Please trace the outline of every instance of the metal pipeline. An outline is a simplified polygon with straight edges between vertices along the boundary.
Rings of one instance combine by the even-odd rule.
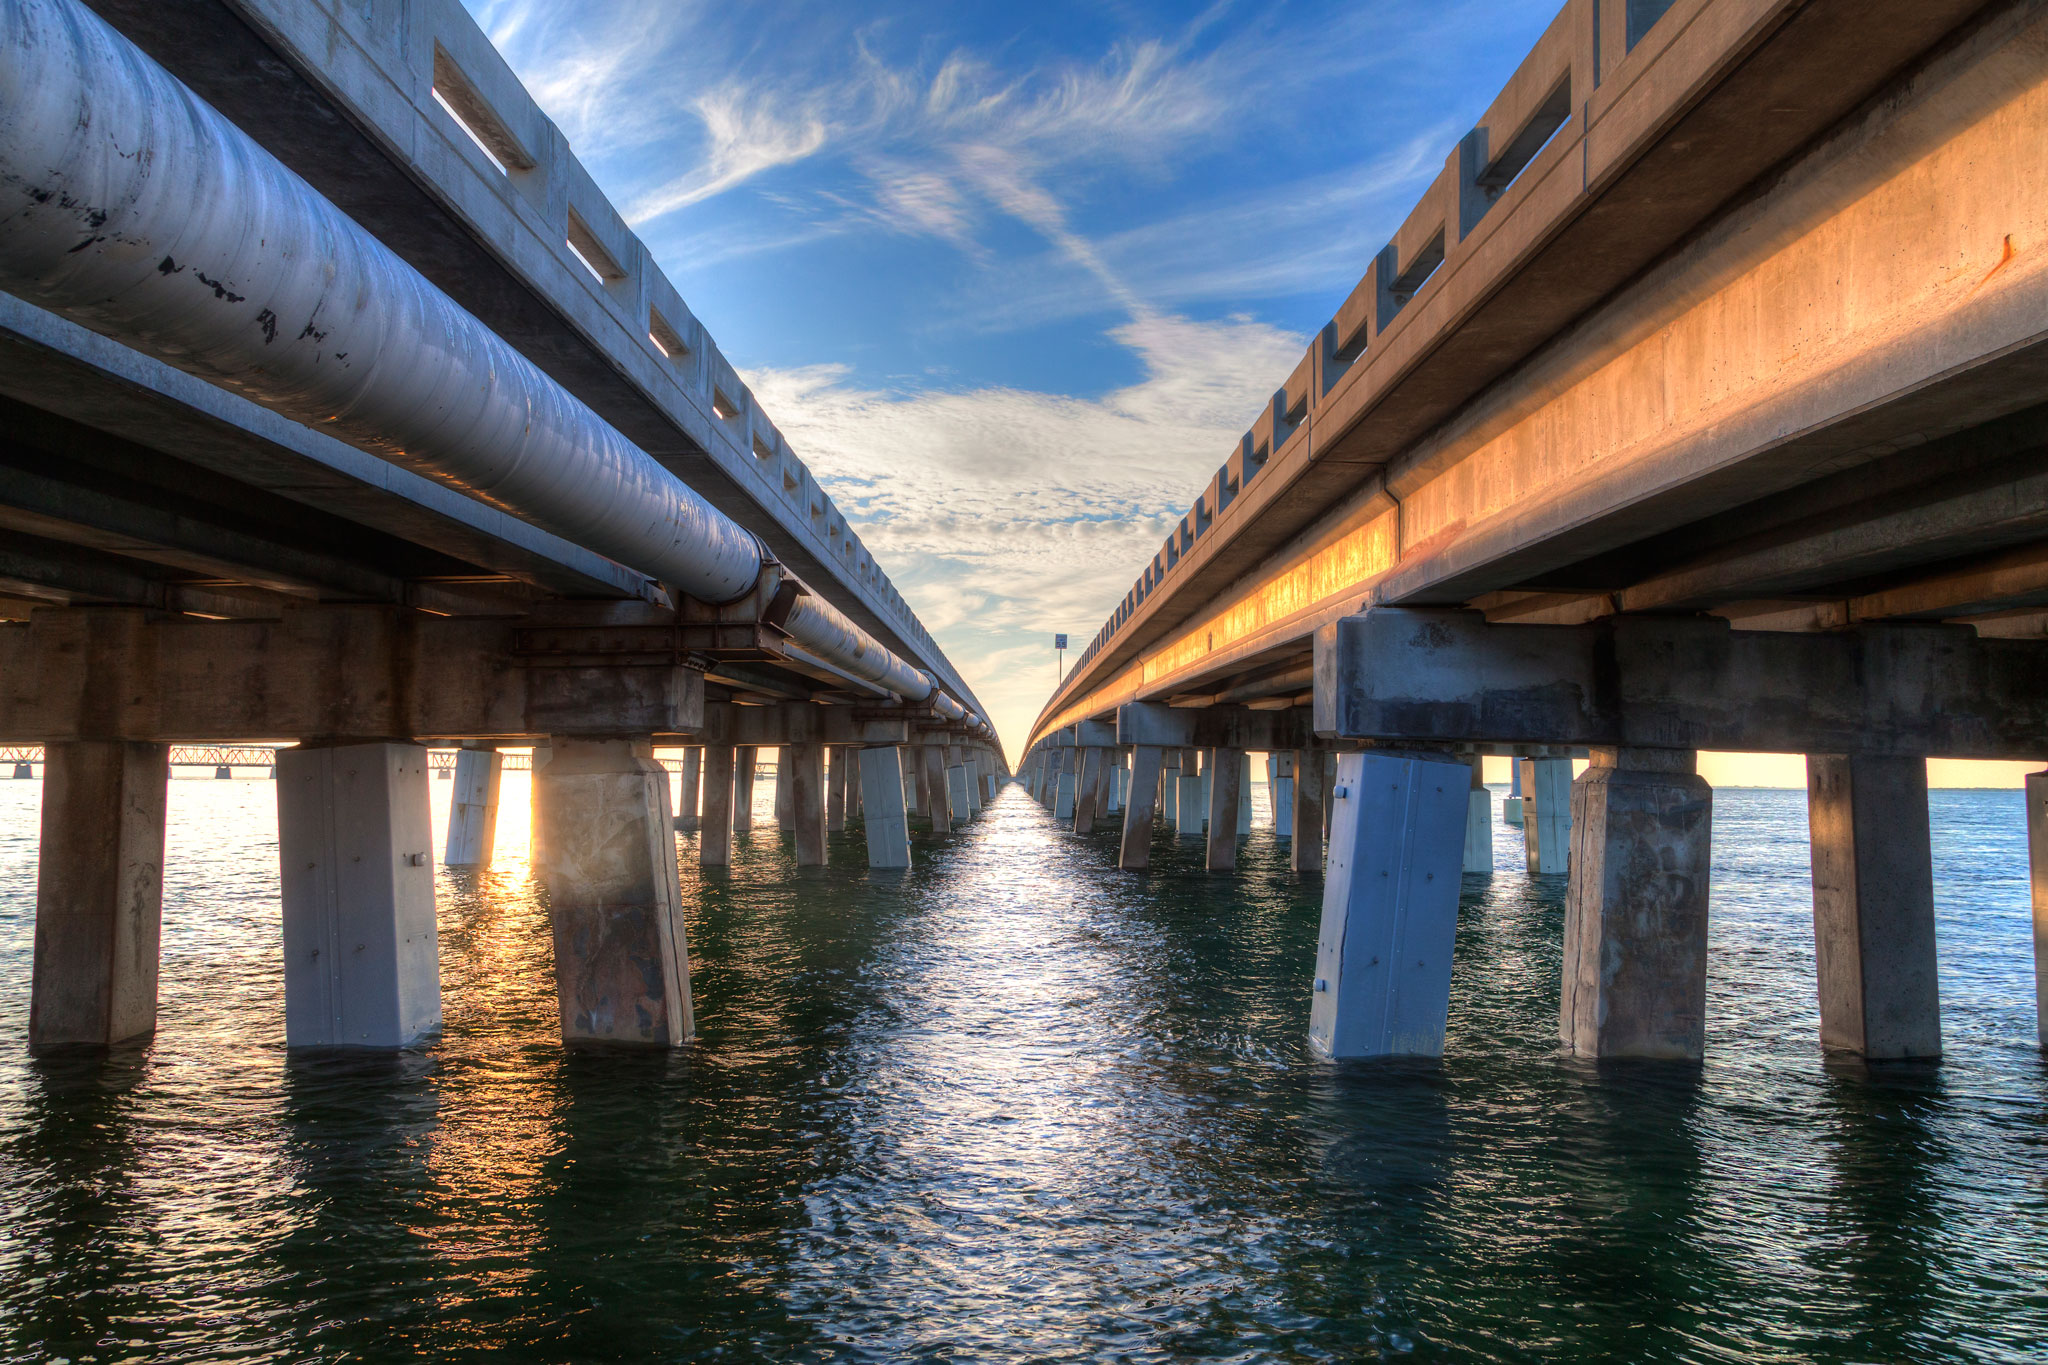
[[[714,603],[733,600],[753,589],[770,558],[759,540],[662,467],[76,0],[0,0],[0,285],[30,301]],[[784,628],[807,650],[906,699],[959,709],[932,681],[820,598],[801,596]]]

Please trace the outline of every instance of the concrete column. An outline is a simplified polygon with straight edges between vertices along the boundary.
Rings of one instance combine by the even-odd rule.
[[[1519,827],[1524,826],[1521,759],[1515,758],[1510,760],[1510,792],[1503,802],[1503,820],[1505,824]]]
[[[1178,788],[1175,799],[1175,827],[1179,838],[1203,838],[1207,809],[1204,783],[1199,771],[1199,750],[1185,749],[1181,752],[1181,762],[1176,781]]]
[[[624,739],[588,741],[555,739],[556,756],[540,778],[550,791],[544,805],[552,854],[547,877],[563,1041],[674,1047],[694,1034],[687,951],[666,770],[652,758],[649,742]]]
[[[1821,1038],[1824,1050],[1879,1060],[1939,1058],[1941,1045],[1930,833],[1925,759],[1860,755],[1808,755],[1809,824]]]
[[[778,832],[789,833],[795,829],[793,765],[793,746],[786,745],[777,747],[776,768],[775,815]]]
[[[950,803],[955,811],[962,812],[962,819],[971,819],[974,809],[973,786],[968,768],[964,763],[948,766],[946,773]]]
[[[1077,801],[1077,776],[1071,759],[1079,751],[1064,748],[1055,751],[1055,766],[1053,817],[1059,821],[1070,821],[1074,818]]]
[[[693,831],[699,828],[700,818],[703,748],[690,746],[683,751],[682,757],[675,828],[682,831]]]
[[[169,746],[165,744],[79,741],[46,745],[34,935],[29,1042],[32,1051],[75,1045],[105,1046],[155,1031]]]
[[[1292,870],[1298,874],[1319,873],[1323,871],[1323,835],[1325,827],[1321,752],[1312,750],[1296,750],[1292,755],[1295,771],[1292,796],[1292,831],[1290,857]]]
[[[844,746],[832,746],[827,749],[826,804],[826,826],[828,834],[843,832],[846,823],[848,790],[847,783],[849,749]]]
[[[1149,855],[1164,752],[1157,747],[1140,746],[1133,749],[1129,797],[1124,810],[1119,866],[1130,871],[1149,868]]]
[[[1470,760],[1469,811],[1462,869],[1468,873],[1492,874],[1494,868],[1491,822],[1491,798],[1483,780],[1483,758],[1475,753]]]
[[[464,749],[457,751],[452,795],[443,860],[449,867],[487,867],[492,863],[504,756],[496,750]]]
[[[1370,752],[1341,754],[1332,796],[1331,836],[1311,1005],[1310,1044],[1325,1057],[1441,1056],[1444,1047],[1470,780],[1464,764],[1449,756]]]
[[[978,756],[971,752],[962,754],[960,765],[968,796],[967,809],[971,817],[978,817],[985,803],[985,788],[980,776],[980,761]]]
[[[758,749],[753,746],[736,746],[733,755],[733,778],[731,804],[730,827],[733,832],[750,832],[753,827],[752,809],[756,767],[758,762]]]
[[[541,814],[542,787],[538,777],[552,757],[552,750],[546,741],[539,741],[532,748],[529,764],[529,871],[538,876],[545,864],[544,825]]]
[[[914,748],[909,748],[899,765],[899,774],[903,783],[903,805],[907,815],[921,814],[916,798],[920,795],[917,773],[919,766]]]
[[[2025,792],[2031,883],[2032,919],[2036,974],[2037,1010],[2037,1042],[2043,1051],[2048,1051],[2048,771],[2028,775],[2025,780]]]
[[[858,749],[848,747],[843,750],[846,764],[846,779],[845,794],[848,821],[863,818],[863,790],[860,772],[860,758]]]
[[[929,801],[931,827],[934,834],[951,834],[955,816],[946,779],[943,746],[925,745],[920,750],[921,758],[920,771]]]
[[[1591,766],[1572,786],[1572,854],[1564,936],[1560,1039],[1565,1050],[1585,1058],[1654,1058],[1698,1061],[1703,1053],[1712,792],[1694,770],[1695,755],[1683,750],[1595,749]],[[1533,822],[1541,812],[1525,808],[1525,817]]]
[[[784,747],[779,780],[786,780],[790,788],[791,815],[797,866],[826,866],[827,852],[825,794],[825,747],[817,742]]]
[[[278,812],[287,1045],[404,1048],[441,1023],[427,749],[415,744],[375,742],[335,746],[290,748],[279,751]],[[559,860],[561,850],[550,845],[550,860]]]
[[[1237,832],[1240,838],[1248,835],[1251,829],[1253,801],[1252,797],[1253,779],[1252,758],[1247,750],[1239,755]]]
[[[912,745],[913,782],[916,802],[913,812],[936,821],[935,804],[936,793],[932,779],[931,752],[927,746]],[[935,832],[948,832],[939,829],[934,825]]]
[[[1072,827],[1076,834],[1085,835],[1091,833],[1098,804],[1098,792],[1101,782],[1103,752],[1100,748],[1091,747],[1075,750],[1077,777],[1075,787]]]
[[[865,832],[870,868],[909,868],[911,862],[907,815],[904,803],[903,747],[872,747],[858,750]]]
[[[1570,759],[1521,759],[1518,764],[1522,771],[1524,832],[1528,872],[1533,875],[1561,875],[1567,873],[1571,842],[1572,780]]]
[[[1268,753],[1267,759],[1269,790],[1276,838],[1291,840],[1294,828],[1295,753],[1291,752]]]
[[[1210,772],[1207,826],[1206,868],[1213,872],[1234,870],[1239,826],[1238,814],[1241,802],[1248,804],[1248,794],[1241,790],[1245,756],[1242,751],[1233,749],[1216,749],[1208,751]]]
[[[1166,749],[1162,751],[1159,777],[1157,805],[1158,817],[1168,829],[1177,831],[1179,822],[1178,811],[1179,771],[1181,760],[1181,751],[1177,749]]]
[[[735,813],[735,804],[737,751],[732,746],[707,746],[704,750],[701,825],[699,840],[700,865],[708,867],[730,866]]]
[[[1103,798],[1102,813],[1106,815],[1120,814],[1124,801],[1125,757],[1120,748],[1105,751],[1105,778],[1103,788]]]

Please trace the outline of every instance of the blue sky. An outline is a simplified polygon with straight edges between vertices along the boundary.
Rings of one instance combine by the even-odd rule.
[[[1019,745],[1052,684],[1051,633],[1088,639],[1142,565],[1555,13],[1555,5],[1508,0],[1084,5],[695,3],[691,0],[465,0],[478,18],[979,693],[1012,746]]]

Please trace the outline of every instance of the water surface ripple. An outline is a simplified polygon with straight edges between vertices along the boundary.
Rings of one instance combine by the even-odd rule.
[[[945,841],[919,834],[915,871],[869,875],[856,840],[834,840],[832,868],[800,871],[772,831],[740,836],[730,873],[700,874],[681,835],[701,1039],[679,1055],[567,1054],[557,1045],[545,904],[525,864],[524,777],[509,776],[497,867],[441,874],[445,1032],[431,1047],[396,1057],[289,1056],[283,1051],[272,784],[181,780],[173,785],[160,1033],[104,1059],[26,1057],[38,782],[0,784],[0,1360],[35,1360],[1068,1360],[2041,1360],[2048,1331],[2048,1072],[2035,1048],[2023,820],[2018,792],[1934,794],[1945,1065],[1878,1075],[1823,1069],[1817,1051],[1803,792],[1718,792],[1707,1064],[1701,1071],[1580,1069],[1553,1056],[1564,883],[1510,872],[1466,881],[1444,1065],[1318,1065],[1304,1043],[1320,886],[1289,874],[1284,847],[1256,828],[1234,878],[1203,874],[1197,844],[1162,837],[1151,876],[1117,872],[1113,831],[1076,841],[1013,787],[981,822]],[[1500,829],[1499,866],[1518,869],[1518,831]]]

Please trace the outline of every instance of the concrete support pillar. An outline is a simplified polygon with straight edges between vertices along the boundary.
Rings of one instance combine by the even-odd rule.
[[[427,750],[416,744],[377,742],[287,749],[278,752],[278,814],[287,1045],[398,1048],[411,1044],[441,1023]],[[562,852],[551,845],[551,861]]]
[[[1120,749],[1105,750],[1105,777],[1103,787],[1102,815],[1119,815],[1123,807],[1125,770],[1125,756]]]
[[[456,754],[453,789],[444,852],[444,863],[451,867],[489,867],[493,857],[504,755],[495,750],[463,749]]]
[[[1073,833],[1084,835],[1091,834],[1098,805],[1098,792],[1101,782],[1104,750],[1094,747],[1075,750],[1077,776],[1076,780],[1072,824]]]
[[[832,746],[827,751],[827,771],[826,826],[828,834],[843,832],[846,823],[848,802],[848,775],[850,750],[844,746]]]
[[[682,755],[675,828],[682,831],[693,831],[699,829],[700,819],[703,749],[699,747],[689,747],[684,750]]]
[[[2028,775],[2025,780],[2025,797],[2031,881],[2032,920],[2037,998],[2037,1042],[2044,1052],[2048,1052],[2048,771]]]
[[[1056,821],[1071,821],[1074,817],[1077,799],[1077,777],[1072,760],[1077,751],[1063,748],[1055,751],[1055,776],[1053,814]]]
[[[1505,824],[1519,827],[1524,826],[1521,759],[1510,760],[1510,792],[1503,802],[1503,820]]]
[[[946,771],[949,799],[953,810],[960,812],[963,819],[971,819],[974,809],[973,786],[967,766],[962,763],[948,766]]]
[[[1571,843],[1572,780],[1570,759],[1521,759],[1517,765],[1521,768],[1523,793],[1523,821],[1528,872],[1533,875],[1562,875],[1567,872]]]
[[[1179,773],[1182,752],[1177,749],[1164,749],[1162,754],[1158,782],[1157,808],[1159,820],[1169,829],[1177,831],[1179,822],[1178,809]]]
[[[707,746],[704,750],[701,825],[699,839],[700,866],[725,867],[731,863],[736,777],[737,751],[731,746]]]
[[[917,750],[910,748],[899,765],[899,773],[903,783],[903,794],[902,803],[907,815],[917,815],[923,812],[917,802],[921,786],[918,776],[920,765],[915,756]]]
[[[1253,802],[1252,794],[1253,782],[1253,771],[1251,755],[1247,750],[1239,753],[1237,832],[1240,838],[1248,835],[1251,830]]]
[[[79,741],[46,745],[34,935],[29,1041],[31,1051],[77,1045],[105,1046],[155,1031],[169,747],[165,744]]]
[[[781,833],[791,833],[795,828],[793,764],[793,746],[784,745],[776,749],[775,815],[777,828]]]
[[[1199,838],[1203,836],[1207,810],[1204,784],[1199,769],[1199,750],[1183,749],[1177,777],[1178,790],[1175,799],[1175,830],[1179,838]]]
[[[538,778],[552,756],[552,749],[545,740],[534,744],[529,761],[529,870],[535,875],[539,875],[545,864],[544,829],[541,813],[542,786]],[[273,766],[273,778],[277,772]]]
[[[927,745],[920,749],[921,759],[920,770],[923,780],[924,796],[928,799],[932,832],[936,834],[951,834],[954,814],[946,778],[943,746]]]
[[[1491,822],[1491,798],[1483,780],[1483,758],[1475,753],[1470,760],[1469,811],[1462,869],[1467,873],[1491,874],[1494,869]]]
[[[931,750],[926,746],[916,745],[912,747],[913,782],[915,797],[914,813],[936,820],[934,805],[936,794],[932,778]],[[935,832],[947,832],[940,830],[934,825]]]
[[[1132,750],[1129,798],[1124,808],[1119,867],[1129,870],[1142,870],[1149,867],[1149,858],[1164,750],[1151,746],[1139,746]]]
[[[817,742],[783,747],[783,764],[778,777],[790,787],[791,824],[794,834],[796,862],[799,867],[824,866],[827,862],[825,790],[825,747]]]
[[[1878,1060],[1939,1058],[1941,1045],[1930,834],[1925,759],[1860,755],[1808,755],[1809,823],[1821,1037],[1824,1050]]]
[[[1572,856],[1564,935],[1560,1038],[1565,1050],[1585,1058],[1654,1058],[1698,1061],[1703,1054],[1712,791],[1694,771],[1695,755],[1683,750],[1594,749],[1592,764],[1572,786]],[[1524,815],[1537,820],[1541,807]]]
[[[1275,834],[1277,838],[1291,840],[1294,828],[1295,753],[1290,752],[1275,752],[1267,755],[1269,792]]]
[[[1325,828],[1322,753],[1311,750],[1297,750],[1292,755],[1295,772],[1292,796],[1292,832],[1290,858],[1292,870],[1298,874],[1322,873],[1323,869],[1323,835]]]
[[[1246,756],[1241,750],[1219,748],[1208,751],[1208,765],[1211,770],[1207,824],[1206,868],[1213,872],[1234,870],[1239,829],[1239,811],[1241,803],[1248,805],[1249,795],[1241,786]]]
[[[544,805],[551,851],[548,879],[562,1037],[566,1043],[593,1042],[661,1047],[675,1047],[694,1034],[687,951],[666,770],[652,758],[650,743],[625,739],[588,741],[555,739],[556,756],[540,778],[549,790]]]
[[[859,750],[849,747],[843,750],[846,766],[845,780],[846,808],[849,821],[863,817],[864,812]]]
[[[909,868],[911,861],[907,814],[904,801],[903,747],[875,747],[858,750],[865,832],[870,868]]]
[[[753,827],[752,811],[754,795],[755,774],[758,761],[758,749],[753,746],[737,746],[733,753],[733,778],[731,802],[730,827],[733,832],[750,832]]]
[[[985,789],[980,777],[979,757],[971,752],[960,753],[958,762],[967,791],[967,811],[971,817],[978,817],[984,805]]]
[[[1333,791],[1330,847],[1311,1007],[1310,1043],[1324,1057],[1441,1056],[1444,1047],[1470,782],[1464,764],[1449,756],[1371,752],[1342,754]]]

